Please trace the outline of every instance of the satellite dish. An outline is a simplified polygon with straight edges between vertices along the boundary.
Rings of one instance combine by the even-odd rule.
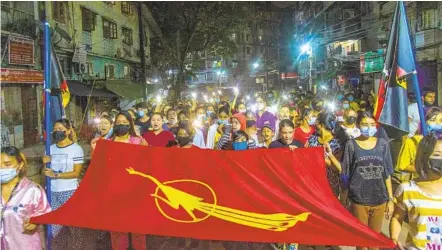
[[[72,39],[71,37],[64,29],[60,28],[58,24],[56,24],[55,29],[56,32],[64,39],[69,43],[73,40]]]

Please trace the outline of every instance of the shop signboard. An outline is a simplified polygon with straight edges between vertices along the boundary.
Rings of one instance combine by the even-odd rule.
[[[39,84],[43,84],[44,78],[44,76],[43,71],[35,70],[20,69],[8,68],[1,68],[0,81],[2,83],[22,83]]]
[[[34,65],[34,40],[26,38],[20,37],[10,36],[9,39],[8,43],[9,59],[9,64],[20,65]]]
[[[368,73],[381,72],[383,68],[384,64],[384,58],[383,51],[381,48],[380,50],[373,52],[367,52],[361,55],[360,58],[360,72],[363,73]]]

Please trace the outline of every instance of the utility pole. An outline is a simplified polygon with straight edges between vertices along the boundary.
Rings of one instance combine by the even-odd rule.
[[[146,36],[144,30],[144,24],[142,8],[142,2],[139,2],[137,8],[138,12],[139,28],[140,49],[141,69],[141,80],[142,82],[145,86],[145,97],[144,95],[145,102],[147,102],[148,96],[148,91],[146,69],[145,45]]]

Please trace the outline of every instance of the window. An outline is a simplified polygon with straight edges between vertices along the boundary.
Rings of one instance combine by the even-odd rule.
[[[122,31],[123,43],[127,45],[133,45],[133,40],[132,33],[133,33],[131,29],[125,28],[123,26]]]
[[[125,79],[126,78],[130,78],[132,75],[132,71],[131,67],[127,66],[124,66],[124,71],[123,71]]]
[[[262,41],[262,36],[259,36],[259,41]]]
[[[64,57],[60,57],[59,60],[60,65],[62,69],[63,73],[66,78],[70,78],[72,74],[72,63],[69,59]]]
[[[247,55],[249,55],[251,54],[251,48],[250,47],[246,47],[247,53],[246,51]]]
[[[250,35],[248,34],[246,34],[246,42],[249,42],[250,40]]]
[[[93,68],[93,64],[94,63],[90,62],[85,63],[87,64],[87,71],[90,76],[93,76],[94,72]]]
[[[436,9],[428,9],[420,11],[419,20],[418,30],[420,31],[430,29],[434,29],[438,27],[438,10]]]
[[[108,64],[110,65],[105,65],[105,75],[107,79],[111,79],[115,78],[115,67],[116,66]]]
[[[117,24],[103,17],[102,19],[103,21],[103,36],[104,38],[115,39],[117,38]]]
[[[121,12],[124,14],[128,15],[132,15],[133,13],[132,8],[132,4],[130,2],[124,1],[122,2],[121,3]]]
[[[91,31],[95,30],[96,20],[96,14],[93,12],[87,9],[82,7],[81,9],[82,13],[82,25],[83,31]]]
[[[67,9],[67,2],[55,1],[54,0],[52,7],[52,14],[54,19],[59,22],[64,23],[66,22],[66,17],[67,17],[66,13]]]
[[[103,2],[109,5],[115,5],[115,1],[105,1]]]

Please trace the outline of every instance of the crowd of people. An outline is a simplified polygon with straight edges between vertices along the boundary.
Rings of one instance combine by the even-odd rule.
[[[184,100],[168,101],[158,98],[148,102],[143,102],[127,110],[112,109],[101,113],[96,135],[91,142],[91,157],[98,141],[105,140],[146,146],[188,148],[194,147],[212,150],[252,150],[258,148],[287,148],[292,151],[304,147],[323,147],[328,181],[335,196],[358,220],[375,231],[380,232],[385,221],[390,222],[390,236],[400,249],[442,249],[442,109],[435,106],[435,91],[427,88],[422,92],[428,136],[423,136],[414,95],[409,96],[409,115],[410,133],[402,138],[400,150],[392,150],[391,138],[373,116],[376,95],[358,90],[343,92],[321,92],[315,95],[310,92],[294,92],[277,94],[271,91],[253,95],[240,95],[235,87],[231,100],[226,96],[209,102],[206,98],[199,100],[195,94]],[[1,150],[0,182],[2,190],[0,243],[2,249],[42,249],[44,240],[39,238],[41,227],[29,223],[29,218],[57,209],[70,198],[78,187],[84,160],[83,149],[77,144],[70,120],[63,119],[55,122],[53,127],[51,153],[43,158],[43,163],[51,162],[51,168],[44,169],[44,174],[51,179],[51,201],[50,205],[43,189],[26,178],[26,158],[17,148],[4,146]],[[53,249],[106,249],[106,238],[112,249],[146,249],[149,241],[145,235],[119,233],[93,232],[83,229],[53,225],[51,230],[54,238]],[[239,242],[225,242],[224,248],[228,250],[265,248],[266,244]],[[406,242],[400,242],[399,237],[404,220],[410,228]],[[297,243],[278,244],[281,249],[296,249]],[[195,240],[183,239],[182,243],[186,248],[199,243]]]

